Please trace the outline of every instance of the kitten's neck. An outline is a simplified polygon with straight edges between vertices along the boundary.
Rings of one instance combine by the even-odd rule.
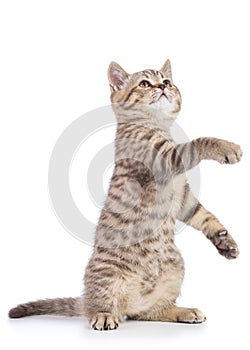
[[[147,106],[142,106],[138,105],[135,107],[125,109],[124,106],[118,105],[116,104],[112,106],[117,118],[118,124],[136,124],[144,126],[153,129],[164,134],[164,136],[169,136],[171,139],[170,132],[170,128],[177,116],[177,113],[168,115],[168,114],[160,110]]]

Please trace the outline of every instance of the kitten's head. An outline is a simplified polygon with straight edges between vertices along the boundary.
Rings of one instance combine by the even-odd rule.
[[[145,107],[157,113],[163,114],[171,119],[175,118],[180,110],[181,106],[181,96],[177,87],[173,84],[172,77],[171,65],[168,59],[159,71],[155,70],[146,70],[132,74],[128,74],[121,66],[114,62],[109,65],[108,75],[111,91],[111,101],[113,104],[117,104],[127,110],[130,109],[138,109],[140,107],[144,108]]]

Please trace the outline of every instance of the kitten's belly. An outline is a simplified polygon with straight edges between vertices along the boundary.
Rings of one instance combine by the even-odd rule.
[[[154,288],[149,281],[148,285],[142,286],[143,277],[138,279],[138,275],[135,281],[131,281],[127,299],[126,314],[130,316],[139,314],[145,312],[150,309],[154,307],[166,307],[174,304],[176,300],[180,293],[180,290],[184,275],[184,271],[183,262],[181,258],[177,266],[179,267],[169,264],[164,273],[157,279]]]

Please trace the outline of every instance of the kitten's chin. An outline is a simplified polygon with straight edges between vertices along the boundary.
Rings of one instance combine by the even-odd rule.
[[[169,120],[173,120],[177,118],[180,108],[176,108],[172,103],[170,103],[166,97],[162,97],[150,105],[150,108],[152,108],[152,113],[157,117],[161,119]]]

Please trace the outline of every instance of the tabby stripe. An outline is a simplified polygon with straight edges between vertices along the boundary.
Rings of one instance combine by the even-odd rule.
[[[141,99],[137,99],[132,103],[127,103],[127,106],[123,106],[123,109],[126,110],[132,109],[140,100]],[[134,108],[133,111],[135,111]]]
[[[142,137],[138,139],[143,141],[145,140],[147,141],[151,140],[152,137],[155,136],[155,131],[154,130],[150,130],[146,131],[143,135],[142,133]]]
[[[182,208],[186,203],[188,198],[189,190],[190,192],[189,185],[186,183],[184,187],[182,202]]]
[[[190,155],[191,163],[196,163],[196,161],[197,155],[198,155],[196,150],[192,142],[190,144],[190,153],[189,153]]]
[[[149,72],[152,74],[150,75],[157,76],[157,71],[153,70],[149,70]]]
[[[161,171],[163,171],[165,173],[167,169],[167,163],[165,158],[163,156],[161,159]]]
[[[197,214],[201,209],[202,207],[201,203],[198,202],[193,214],[193,216]]]
[[[199,160],[201,156],[201,145],[199,143],[199,139],[198,139],[196,140],[191,141],[191,143],[193,147],[193,148],[198,156]],[[197,143],[197,147],[196,145]],[[202,146],[203,148],[203,145]]]
[[[167,148],[164,148],[162,152],[161,153],[162,157],[164,157],[167,161],[168,154],[170,151],[175,152],[172,150],[175,150],[171,147]]]
[[[125,217],[127,218],[123,218],[121,213],[111,212],[110,213],[110,218],[111,220],[115,218],[118,222],[119,220],[119,224],[126,224],[131,222],[134,220],[130,220],[132,219]]]
[[[133,88],[132,88],[128,95],[127,96],[124,101],[124,103],[126,103],[137,88],[137,86]]]
[[[105,233],[104,231],[106,237],[112,233],[115,238],[114,232],[115,234],[116,232],[116,234],[121,232],[121,231],[125,229],[123,228],[114,228],[112,223],[109,224],[104,221],[105,222],[100,221],[99,226],[100,224],[100,228],[98,225],[99,231],[105,229]]]
[[[119,190],[125,189],[124,188],[125,183],[124,182],[116,183],[114,179],[114,181],[112,180],[113,181],[112,186],[112,188]]]
[[[164,144],[168,141],[166,140],[162,140],[160,141],[159,141],[154,144],[154,148],[158,151],[160,151],[160,149],[161,149],[163,145],[166,145]]]
[[[95,257],[94,260],[109,265],[110,268],[110,265],[114,266],[122,270],[128,271],[131,272],[135,272],[132,269],[125,264],[120,262],[118,262],[115,260],[103,258],[99,257]]]
[[[158,236],[153,238],[148,238],[144,240],[143,241],[144,244],[149,244],[153,243],[157,241],[159,241],[159,237]],[[152,233],[153,235],[153,232]]]
[[[206,138],[204,138],[203,141],[202,145],[203,149],[203,151],[207,149],[211,146],[214,146],[212,145],[214,144],[211,145],[210,143],[210,139]]]
[[[113,200],[115,201],[116,200],[120,200],[121,198],[120,197],[116,195],[111,192],[109,192],[108,197],[109,197]]]
[[[163,180],[163,172],[165,177],[167,169],[167,158],[166,156],[170,149],[165,151],[160,154],[159,152],[152,152],[152,169],[155,169],[154,174],[155,175],[157,175],[157,181]],[[159,158],[160,156],[160,160],[159,162]]]
[[[120,180],[121,177],[124,177],[129,178],[129,176],[126,172],[125,174],[114,175],[112,178],[112,181]],[[124,184],[124,182],[121,183]]]
[[[179,163],[179,158],[180,158],[178,153],[176,149],[173,149],[172,153],[170,157],[170,160],[173,165],[177,168],[178,168],[177,164]]]
[[[187,151],[188,146],[189,148],[189,143],[185,143],[187,144],[181,144],[176,146],[176,149],[178,154],[181,158],[186,154],[184,153],[188,153],[188,157],[189,155],[189,151]]]
[[[190,190],[188,184],[186,184],[184,188],[182,202],[180,212],[180,219],[181,221],[186,223],[190,218],[191,220],[191,215],[193,218],[194,213],[196,209],[192,206],[186,213],[186,209],[185,207],[187,203],[188,205],[188,196],[190,192]]]
[[[147,70],[146,69],[143,73],[146,77],[146,78],[150,79],[150,75],[151,75],[149,71]]]
[[[120,132],[121,134],[122,130],[124,133],[124,131],[126,132],[131,130],[132,128],[132,131],[135,127],[135,125],[134,124],[126,123],[119,123],[118,126],[118,135],[117,133],[118,137]]]
[[[183,222],[187,222],[195,216],[193,215],[196,215],[199,210],[201,206],[201,205],[199,202],[196,207],[196,208],[193,206],[190,208],[181,220]]]
[[[107,271],[107,268],[97,268],[91,267],[91,274],[98,274],[102,279],[102,280],[106,278],[114,277],[114,272],[112,271]]]
[[[87,283],[91,284],[92,288],[93,288],[99,292],[100,293],[102,293],[102,297],[104,300],[105,293],[102,291],[106,290],[107,286],[108,285],[106,280],[104,279],[99,279],[95,278],[97,279],[92,279]],[[109,277],[109,281],[110,283],[110,279]]]
[[[138,265],[139,265],[139,261],[136,260],[135,262],[135,260],[131,258],[132,259],[125,258],[124,256],[120,256],[120,255],[110,250],[110,251],[107,252],[107,254],[117,259],[121,260],[127,264]]]
[[[208,222],[213,218],[211,214],[207,214],[209,215],[203,220],[202,225],[203,229],[204,229]]]

